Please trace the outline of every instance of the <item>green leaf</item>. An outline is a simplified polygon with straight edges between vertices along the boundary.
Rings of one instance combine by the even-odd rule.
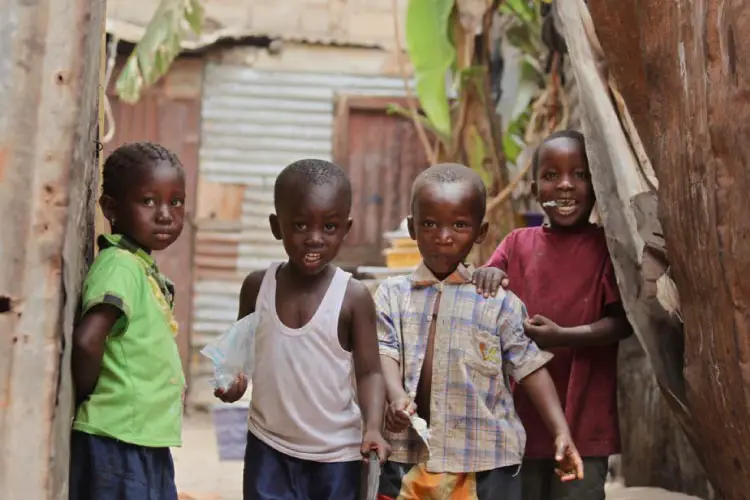
[[[502,139],[503,145],[503,149],[506,159],[510,162],[515,164],[519,156],[524,148],[523,142],[518,139],[517,136],[510,134],[505,134]]]
[[[454,6],[454,0],[409,0],[406,16],[406,43],[410,58],[414,68],[416,84],[416,91],[422,107],[433,127],[443,136],[451,136],[451,127],[450,112],[446,89],[446,76],[455,59],[455,49],[449,38],[449,22]]]
[[[174,60],[181,51],[181,42],[189,31],[199,35],[203,22],[203,11],[200,0],[162,0],[146,28],[143,36],[130,55],[116,83],[116,91],[119,98],[128,103],[137,102],[143,90],[157,81],[166,73]]]
[[[538,16],[535,1],[523,0],[507,0],[501,5],[500,9],[501,13],[511,14],[517,17],[522,21],[526,23],[533,23]]]

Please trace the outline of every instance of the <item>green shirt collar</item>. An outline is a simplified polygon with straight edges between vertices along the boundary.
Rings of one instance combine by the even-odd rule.
[[[143,265],[147,273],[155,278],[161,290],[171,307],[174,305],[174,284],[165,276],[161,274],[155,261],[152,256],[130,239],[121,234],[101,234],[97,241],[100,251],[106,248],[115,247],[128,251],[135,255]]]

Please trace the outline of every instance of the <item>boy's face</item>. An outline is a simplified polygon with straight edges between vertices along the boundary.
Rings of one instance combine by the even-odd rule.
[[[441,280],[450,275],[466,258],[475,243],[481,243],[486,235],[487,224],[482,222],[477,213],[477,195],[474,187],[468,182],[424,184],[415,194],[414,213],[408,219],[408,226],[411,237],[416,241],[425,265]]]
[[[537,176],[532,187],[533,191],[548,217],[552,226],[561,227],[572,227],[587,223],[594,203],[594,195],[588,167],[580,143],[573,139],[560,137],[543,144],[539,153],[539,160]],[[555,202],[556,206],[543,206],[549,202]]]
[[[147,167],[136,173],[138,179],[131,179],[128,186],[124,189],[121,200],[103,196],[100,202],[105,215],[110,222],[114,221],[114,230],[128,237],[148,252],[162,250],[170,246],[181,234],[184,223],[186,190],[183,172],[166,161],[161,161],[151,168]]]
[[[351,227],[352,222],[349,216],[349,210],[341,186],[330,183],[321,185],[294,186],[287,194],[279,213],[270,216],[270,223],[274,236],[282,241],[290,263],[303,274],[312,275],[319,273],[336,257],[343,242]]]

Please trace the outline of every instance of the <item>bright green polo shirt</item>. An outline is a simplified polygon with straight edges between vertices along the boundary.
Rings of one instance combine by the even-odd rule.
[[[166,304],[172,305],[172,295],[169,283],[158,271],[152,257],[119,235],[105,235],[99,241],[101,250],[91,268],[83,285],[82,307],[84,313],[97,304],[107,303],[115,306],[123,313],[107,337],[99,379],[93,393],[78,409],[73,428],[86,433],[114,438],[124,442],[147,447],[180,446],[185,380],[174,332],[164,308]],[[157,297],[160,292],[165,299],[160,302]]]

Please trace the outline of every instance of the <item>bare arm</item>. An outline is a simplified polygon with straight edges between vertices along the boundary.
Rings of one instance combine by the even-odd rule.
[[[574,327],[559,327],[545,318],[534,317],[526,325],[527,334],[535,340],[542,348],[559,347],[578,347],[601,346],[616,343],[632,334],[632,329],[626,317],[621,303],[617,303],[605,308],[605,317],[591,324]],[[555,331],[550,332],[548,327]]]
[[[240,293],[238,312],[238,321],[247,316],[255,311],[256,302],[265,273],[265,271],[257,271],[248,275],[243,282]]]
[[[524,378],[520,383],[522,387],[528,395],[542,419],[545,425],[553,436],[567,435],[570,433],[555,386],[546,368],[542,367]]]
[[[248,275],[243,282],[241,289],[238,310],[238,321],[242,319],[255,311],[257,297],[261,286],[265,271],[257,271]],[[213,394],[222,401],[230,403],[237,401],[245,394],[248,386],[248,381],[244,374],[240,374],[235,381],[227,390],[216,389]]]
[[[396,360],[388,356],[382,356],[380,357],[383,375],[385,382],[387,401],[390,403],[409,397],[403,386],[400,365]]]
[[[521,383],[549,431],[554,436],[555,456],[558,466],[555,471],[562,481],[566,482],[575,479],[582,479],[584,475],[583,462],[574,444],[553,382],[546,368],[540,368],[523,379]]]
[[[383,424],[383,411],[385,403],[385,384],[380,359],[376,325],[375,305],[369,292],[363,284],[351,279],[347,292],[351,300],[353,314],[351,322],[352,340],[352,348],[359,403],[361,408],[366,431],[380,432]]]
[[[109,333],[123,312],[110,304],[100,304],[91,308],[84,316],[73,332],[72,359],[72,372],[77,405],[81,403],[93,392],[99,377],[106,339]]]

